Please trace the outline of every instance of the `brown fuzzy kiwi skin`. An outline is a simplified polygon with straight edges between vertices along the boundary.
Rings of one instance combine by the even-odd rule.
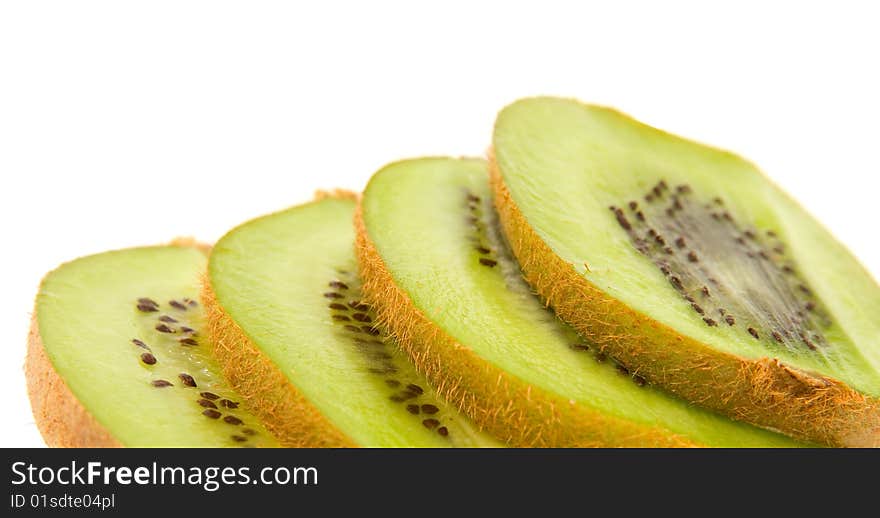
[[[123,446],[79,401],[55,369],[45,350],[39,330],[36,308],[32,315],[27,344],[27,349],[24,368],[28,394],[35,422],[46,444],[50,447],[77,448],[114,448]],[[208,255],[212,246],[197,241],[190,237],[178,237],[169,242],[167,246],[195,248]]]
[[[363,206],[359,204],[355,214],[356,248],[364,300],[377,311],[377,322],[390,333],[442,397],[456,407],[481,427],[513,447],[697,447],[702,445],[662,428],[638,424],[603,414],[573,401],[565,400],[530,385],[483,360],[428,319],[403,290],[398,287],[370,238],[363,219]]]
[[[56,371],[44,349],[35,312],[32,318],[28,339],[25,365],[26,383],[32,411],[37,426],[46,444],[51,447],[81,448],[85,447],[106,448],[122,446],[82,405]]]
[[[247,406],[262,422],[265,427],[286,447],[306,447],[310,448],[331,447],[356,447],[356,443],[337,428],[297,390],[284,374],[254,343],[219,303],[211,285],[209,277],[204,275],[201,299],[206,311],[208,332],[213,346],[213,352],[221,367],[224,377],[237,392]],[[358,200],[358,194],[346,190],[316,191],[315,202],[328,198]]]
[[[687,400],[746,422],[785,433],[795,438],[819,444],[848,447],[880,447],[880,401],[859,393],[837,379],[795,368],[773,358],[748,359],[714,349],[626,306],[622,302],[607,295],[556,254],[530,226],[517,206],[505,184],[491,149],[489,155],[490,181],[502,229],[523,271],[525,278],[562,319],[596,344],[602,351],[627,365],[638,366],[639,373],[651,383],[662,387]]]

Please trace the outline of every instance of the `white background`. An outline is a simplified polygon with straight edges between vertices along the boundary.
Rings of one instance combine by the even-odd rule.
[[[0,384],[3,406],[0,446],[41,446],[29,409],[22,370],[32,299],[43,274],[65,260],[108,249],[161,242],[183,234],[211,242],[245,219],[307,200],[315,189],[340,186],[359,190],[374,170],[394,159],[428,154],[481,155],[487,148],[496,111],[521,95],[557,94],[614,106],[658,127],[738,152],[755,161],[848,245],[876,277],[880,273],[878,121],[880,117],[879,33],[871,2],[732,2],[726,6],[709,2],[537,2],[531,3],[419,2],[155,2],[2,2],[0,9],[0,195],[3,270],[0,300]]]

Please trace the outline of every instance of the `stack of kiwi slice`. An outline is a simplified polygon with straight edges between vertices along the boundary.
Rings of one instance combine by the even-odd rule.
[[[612,110],[556,97],[518,100],[499,113],[488,160],[435,157],[394,162],[373,175],[362,194],[341,191],[321,192],[312,202],[246,222],[209,247],[189,242],[109,252],[73,261],[46,275],[37,297],[26,363],[29,392],[37,424],[51,446],[330,447],[727,447],[880,446],[880,287],[858,261],[803,209],[743,158],[659,131]]]

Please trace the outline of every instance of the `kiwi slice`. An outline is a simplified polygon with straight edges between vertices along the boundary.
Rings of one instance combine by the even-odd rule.
[[[501,223],[529,282],[564,319],[604,351],[637,370],[646,379],[686,399],[743,420],[828,445],[880,446],[880,318],[880,287],[850,253],[794,201],[743,158],[656,130],[613,110],[555,98],[534,98],[517,102],[500,112],[494,132],[493,186]]]
[[[48,445],[67,447],[184,447],[278,446],[277,442],[245,408],[237,394],[223,380],[203,328],[204,321],[202,307],[196,300],[207,259],[204,248],[182,244],[141,248],[103,253],[75,260],[48,274],[41,284],[32,321],[26,364],[28,390],[36,422]]]
[[[251,221],[225,235],[215,247],[210,260],[205,292],[211,329],[226,376],[286,446],[443,447],[500,446],[499,442],[482,432],[452,406],[445,403],[391,341],[376,326],[376,314],[362,301],[354,254],[353,214],[356,196],[339,192],[314,202]]]
[[[367,186],[356,219],[358,251],[365,294],[383,322],[443,395],[492,433],[517,446],[794,446],[793,440],[693,406],[647,385],[639,369],[609,358],[562,323],[532,293],[500,235],[492,206],[485,161],[432,158],[395,163],[376,173]]]

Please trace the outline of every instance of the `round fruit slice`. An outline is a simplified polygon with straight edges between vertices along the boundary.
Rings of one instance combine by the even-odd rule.
[[[211,329],[226,375],[284,444],[292,446],[442,447],[498,446],[502,445],[482,432],[451,406],[443,402],[392,342],[375,327],[375,315],[362,300],[355,270],[353,216],[356,196],[340,194],[252,221],[228,233],[217,243],[210,260],[205,292]]]
[[[793,440],[692,406],[646,385],[640,371],[613,360],[583,341],[540,303],[520,276],[520,270],[501,239],[492,209],[486,165],[484,161],[435,158],[400,162],[379,171],[369,182],[356,217],[358,252],[366,297],[376,307],[379,317],[441,393],[489,431],[516,446],[793,446]]]
[[[502,225],[529,282],[563,318],[610,355],[637,369],[646,379],[692,401],[743,420],[784,431],[796,437],[831,445],[880,446],[880,318],[880,288],[862,266],[815,220],[744,159],[651,128],[612,110],[551,97],[521,100],[500,112],[494,134],[493,187]]]
[[[26,368],[29,395],[37,425],[49,446],[76,447],[180,447],[279,446],[276,441],[245,408],[221,376],[203,331],[203,310],[195,299],[207,260],[203,249],[183,244],[116,251],[82,258],[66,264],[46,276],[38,293],[28,345]]]

